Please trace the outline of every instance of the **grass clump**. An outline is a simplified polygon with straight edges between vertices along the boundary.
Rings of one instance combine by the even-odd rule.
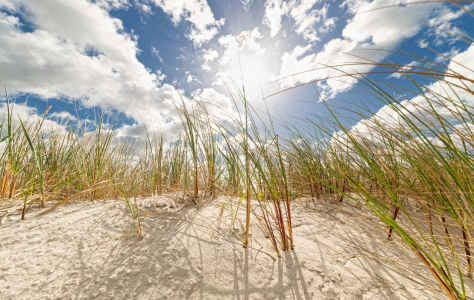
[[[246,112],[237,115],[227,112],[225,120],[209,113],[204,99],[183,100],[175,105],[180,116],[179,133],[174,140],[167,140],[164,135],[146,130],[145,141],[114,140],[114,130],[120,118],[106,120],[104,112],[97,115],[95,125],[66,122],[58,129],[46,121],[47,109],[41,117],[17,121],[7,95],[7,113],[0,124],[3,149],[0,159],[2,205],[21,198],[22,214],[22,220],[31,206],[37,204],[43,208],[52,200],[60,202],[46,211],[72,200],[125,199],[138,236],[142,237],[141,216],[137,204],[130,201],[127,194],[136,198],[161,193],[181,193],[182,197],[190,196],[195,206],[201,208],[207,195],[211,198],[221,195],[233,196],[246,201],[246,233],[243,245],[248,248],[250,217],[252,213],[280,257],[280,251],[294,250],[290,205],[295,198],[304,197],[336,203],[352,201],[367,209],[385,225],[387,238],[398,241],[407,247],[429,271],[449,299],[467,299],[474,272],[472,253],[474,225],[474,121],[474,73],[465,65],[465,72],[456,72],[446,65],[415,57],[421,63],[417,67],[391,63],[374,63],[379,74],[400,73],[412,82],[411,88],[398,88],[365,74],[341,72],[335,79],[345,76],[358,78],[358,92],[365,95],[344,108],[328,101],[322,103],[331,114],[331,119],[308,119],[293,123],[272,118],[270,114],[257,113],[247,101],[244,92],[238,94]],[[381,112],[372,112],[364,103],[366,96],[384,108]],[[426,78],[436,79],[438,85],[424,85],[419,81]],[[257,201],[260,211],[251,211],[251,201]],[[269,120],[269,127],[260,119],[264,116]],[[340,117],[344,112],[355,117]],[[275,131],[277,122],[281,132]],[[0,219],[11,213],[11,208]],[[344,126],[356,122],[357,126]]]

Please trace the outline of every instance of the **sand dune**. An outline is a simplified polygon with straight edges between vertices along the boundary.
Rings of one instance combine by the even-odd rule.
[[[345,203],[335,207],[329,204],[302,200],[292,206],[296,250],[283,252],[281,259],[273,260],[275,252],[254,219],[251,229],[251,250],[242,249],[238,236],[243,233],[244,215],[242,210],[232,227],[231,209],[222,209],[221,203],[229,200],[221,198],[209,203],[199,210],[194,208],[184,209],[175,214],[162,212],[180,209],[179,204],[170,205],[168,201],[149,198],[140,201],[140,205],[147,216],[143,222],[143,239],[139,240],[135,233],[119,238],[134,228],[123,201],[98,201],[94,203],[68,204],[35,218],[38,211],[29,212],[25,221],[20,221],[17,214],[4,219],[0,229],[0,299],[365,299],[444,299],[445,295],[432,291],[422,290],[423,285],[418,285],[416,276],[426,276],[424,287],[431,279],[424,269],[413,266],[407,269],[396,263],[385,263],[387,258],[394,260],[409,253],[393,247],[381,247],[383,243],[391,242],[376,227],[377,221],[369,218],[364,222],[348,212],[365,213],[358,208]],[[160,201],[167,203],[158,206]]]

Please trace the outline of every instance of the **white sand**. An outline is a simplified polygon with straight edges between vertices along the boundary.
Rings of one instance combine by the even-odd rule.
[[[40,210],[30,211],[26,220],[20,222],[18,213],[9,219],[5,218],[0,226],[0,299],[365,299],[446,299],[441,293],[425,291],[414,276],[419,275],[431,280],[425,269],[414,266],[404,270],[401,264],[387,262],[384,258],[397,259],[401,253],[403,261],[409,257],[400,250],[379,246],[388,242],[384,234],[368,233],[360,219],[327,204],[307,202],[293,205],[295,251],[282,252],[282,258],[275,262],[266,254],[253,250],[244,250],[230,227],[230,210],[226,209],[220,218],[221,198],[199,210],[189,209],[180,212],[182,220],[172,215],[149,215],[143,222],[143,239],[139,240],[135,234],[109,241],[132,230],[131,218],[121,201],[113,201],[64,205],[42,216],[34,217]],[[271,245],[257,225],[252,224],[251,247],[276,255]],[[141,201],[144,210],[155,211],[153,200]],[[367,258],[368,251],[378,249],[371,256],[380,255],[378,260]],[[362,213],[359,209],[344,203],[341,207]],[[241,221],[236,221],[235,232],[242,234]],[[369,228],[376,229],[375,225],[366,223]],[[241,210],[240,220],[245,220]]]

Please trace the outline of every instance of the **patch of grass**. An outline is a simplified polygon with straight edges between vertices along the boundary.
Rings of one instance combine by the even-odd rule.
[[[324,80],[339,79],[344,76],[358,78],[360,94],[366,94],[343,108],[328,101],[322,102],[333,117],[326,119],[308,119],[294,123],[265,116],[270,122],[269,127],[259,119],[266,114],[256,112],[246,100],[244,89],[238,95],[245,108],[244,114],[224,112],[225,118],[220,118],[208,112],[204,99],[182,99],[175,107],[181,118],[178,126],[181,130],[176,139],[167,142],[163,135],[147,132],[145,141],[115,140],[114,133],[119,117],[107,121],[103,112],[98,114],[94,125],[88,127],[83,123],[65,122],[59,129],[45,122],[47,111],[40,117],[22,120],[12,114],[14,104],[7,101],[7,113],[0,124],[2,151],[0,158],[1,179],[0,192],[4,202],[22,198],[23,220],[29,207],[36,203],[44,208],[53,199],[61,204],[73,199],[86,201],[124,197],[138,235],[142,237],[141,214],[136,202],[132,204],[127,195],[137,198],[165,192],[183,193],[183,197],[191,196],[198,208],[202,207],[204,196],[229,195],[246,201],[246,232],[243,246],[248,247],[250,217],[252,213],[280,257],[280,252],[294,249],[291,216],[291,201],[302,196],[335,202],[352,201],[366,208],[386,226],[387,237],[405,245],[429,271],[449,299],[467,299],[474,272],[472,253],[474,223],[474,107],[472,107],[474,75],[470,69],[461,74],[435,62],[417,57],[420,66],[406,66],[394,63],[372,63],[379,69],[374,73],[400,73],[412,83],[411,89],[394,86],[367,74],[341,72],[336,77]],[[367,107],[365,95],[391,113],[386,115],[376,114]],[[421,77],[437,80],[442,88],[437,90],[416,80]],[[261,211],[251,211],[251,201],[257,201]],[[276,122],[283,130],[275,132]],[[355,117],[340,117],[344,112]],[[345,126],[358,121],[359,126]],[[192,181],[192,191],[188,186]]]

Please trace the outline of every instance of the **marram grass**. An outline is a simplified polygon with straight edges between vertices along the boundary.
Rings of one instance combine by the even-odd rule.
[[[421,66],[408,69],[396,63],[374,63],[377,68],[375,74],[341,73],[336,79],[346,76],[358,77],[360,91],[391,111],[390,118],[378,116],[364,105],[364,99],[353,101],[347,114],[357,118],[340,117],[345,109],[328,101],[322,102],[332,115],[330,119],[308,119],[294,123],[265,116],[270,119],[269,126],[261,125],[260,117],[247,101],[243,92],[238,95],[245,108],[243,115],[227,113],[224,121],[206,111],[205,99],[193,99],[175,104],[181,119],[178,126],[182,131],[170,142],[165,134],[147,130],[144,141],[114,139],[114,132],[120,118],[105,119],[105,113],[97,113],[95,125],[90,127],[83,123],[66,122],[55,129],[47,121],[47,109],[42,116],[23,119],[13,114],[14,104],[7,100],[7,111],[0,124],[2,151],[0,155],[0,193],[2,204],[21,198],[21,204],[12,208],[22,210],[22,219],[30,216],[29,209],[33,206],[49,207],[42,214],[72,200],[125,199],[138,236],[142,237],[140,209],[131,199],[161,193],[179,193],[192,197],[192,205],[201,208],[204,196],[213,197],[225,195],[238,197],[247,207],[246,238],[242,245],[248,246],[249,218],[254,218],[269,238],[277,256],[296,247],[292,237],[291,204],[293,199],[303,197],[334,202],[353,201],[367,208],[386,225],[387,239],[395,239],[405,244],[429,271],[449,299],[467,299],[474,293],[471,289],[474,270],[472,254],[474,226],[474,125],[474,72],[466,67],[466,72],[460,75],[446,66],[417,57]],[[384,83],[376,74],[402,73],[412,83],[411,90]],[[417,81],[421,76],[437,80],[444,89],[436,90]],[[250,201],[258,202],[259,211],[250,210]],[[361,120],[358,126],[349,128],[343,124]],[[473,47],[472,40],[461,38]],[[276,132],[275,123],[284,130]],[[409,102],[416,95],[417,103]],[[401,105],[399,99],[409,100]],[[11,208],[0,219],[11,213]]]

